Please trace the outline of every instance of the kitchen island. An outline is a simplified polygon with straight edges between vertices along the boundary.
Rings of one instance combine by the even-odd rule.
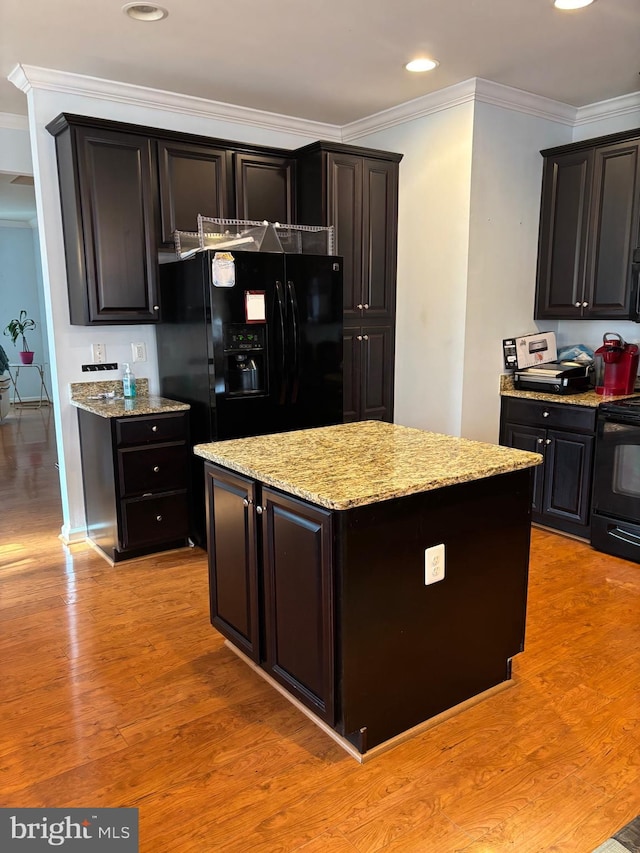
[[[523,649],[525,624],[530,528],[531,470],[541,462],[541,455],[374,421],[197,445],[193,451],[206,460],[211,621],[239,652],[358,758],[368,757],[410,731],[511,679],[511,658]]]

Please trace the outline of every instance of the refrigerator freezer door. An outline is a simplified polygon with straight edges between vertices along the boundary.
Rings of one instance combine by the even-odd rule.
[[[343,332],[342,309],[342,259],[333,256],[297,255],[286,255],[286,294],[288,318],[286,343],[288,384],[289,388],[287,421],[289,429],[305,428],[341,423],[343,418],[342,369],[342,344]]]

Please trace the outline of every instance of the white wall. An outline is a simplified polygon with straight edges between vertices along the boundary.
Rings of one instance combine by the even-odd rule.
[[[499,412],[499,377],[502,372],[502,338],[535,330],[533,312],[542,164],[540,149],[572,141],[570,125],[476,100],[359,139],[357,143],[405,153],[400,168],[398,288],[395,419],[397,423],[493,442],[498,440]]]
[[[467,273],[473,103],[469,102],[360,138],[357,144],[401,153],[399,195],[395,391],[395,423],[451,434],[458,434],[461,408],[465,325],[465,297]]]
[[[554,121],[481,101],[476,102],[474,118],[470,219],[469,265],[467,285],[462,415],[459,434],[469,438],[491,442],[498,442],[500,402],[498,391],[499,377],[503,371],[502,342],[504,338],[536,331],[540,328],[533,319],[543,157],[539,154],[541,149],[571,141],[571,127]]]

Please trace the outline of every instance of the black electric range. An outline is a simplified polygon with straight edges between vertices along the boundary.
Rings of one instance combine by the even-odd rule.
[[[598,408],[598,414],[607,419],[612,420],[616,418],[620,418],[627,423],[640,423],[640,396],[631,398],[602,402]]]

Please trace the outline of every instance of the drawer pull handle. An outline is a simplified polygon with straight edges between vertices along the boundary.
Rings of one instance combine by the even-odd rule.
[[[158,428],[157,425],[155,425],[151,427],[152,432],[157,432]]]
[[[159,466],[155,465],[157,466],[154,466],[153,471],[156,473],[158,473],[160,470]]]
[[[162,515],[158,515],[157,514],[156,519],[158,522],[162,522],[163,518]]]
[[[548,418],[550,415],[551,414],[547,411],[545,411],[542,413],[544,418]]]

